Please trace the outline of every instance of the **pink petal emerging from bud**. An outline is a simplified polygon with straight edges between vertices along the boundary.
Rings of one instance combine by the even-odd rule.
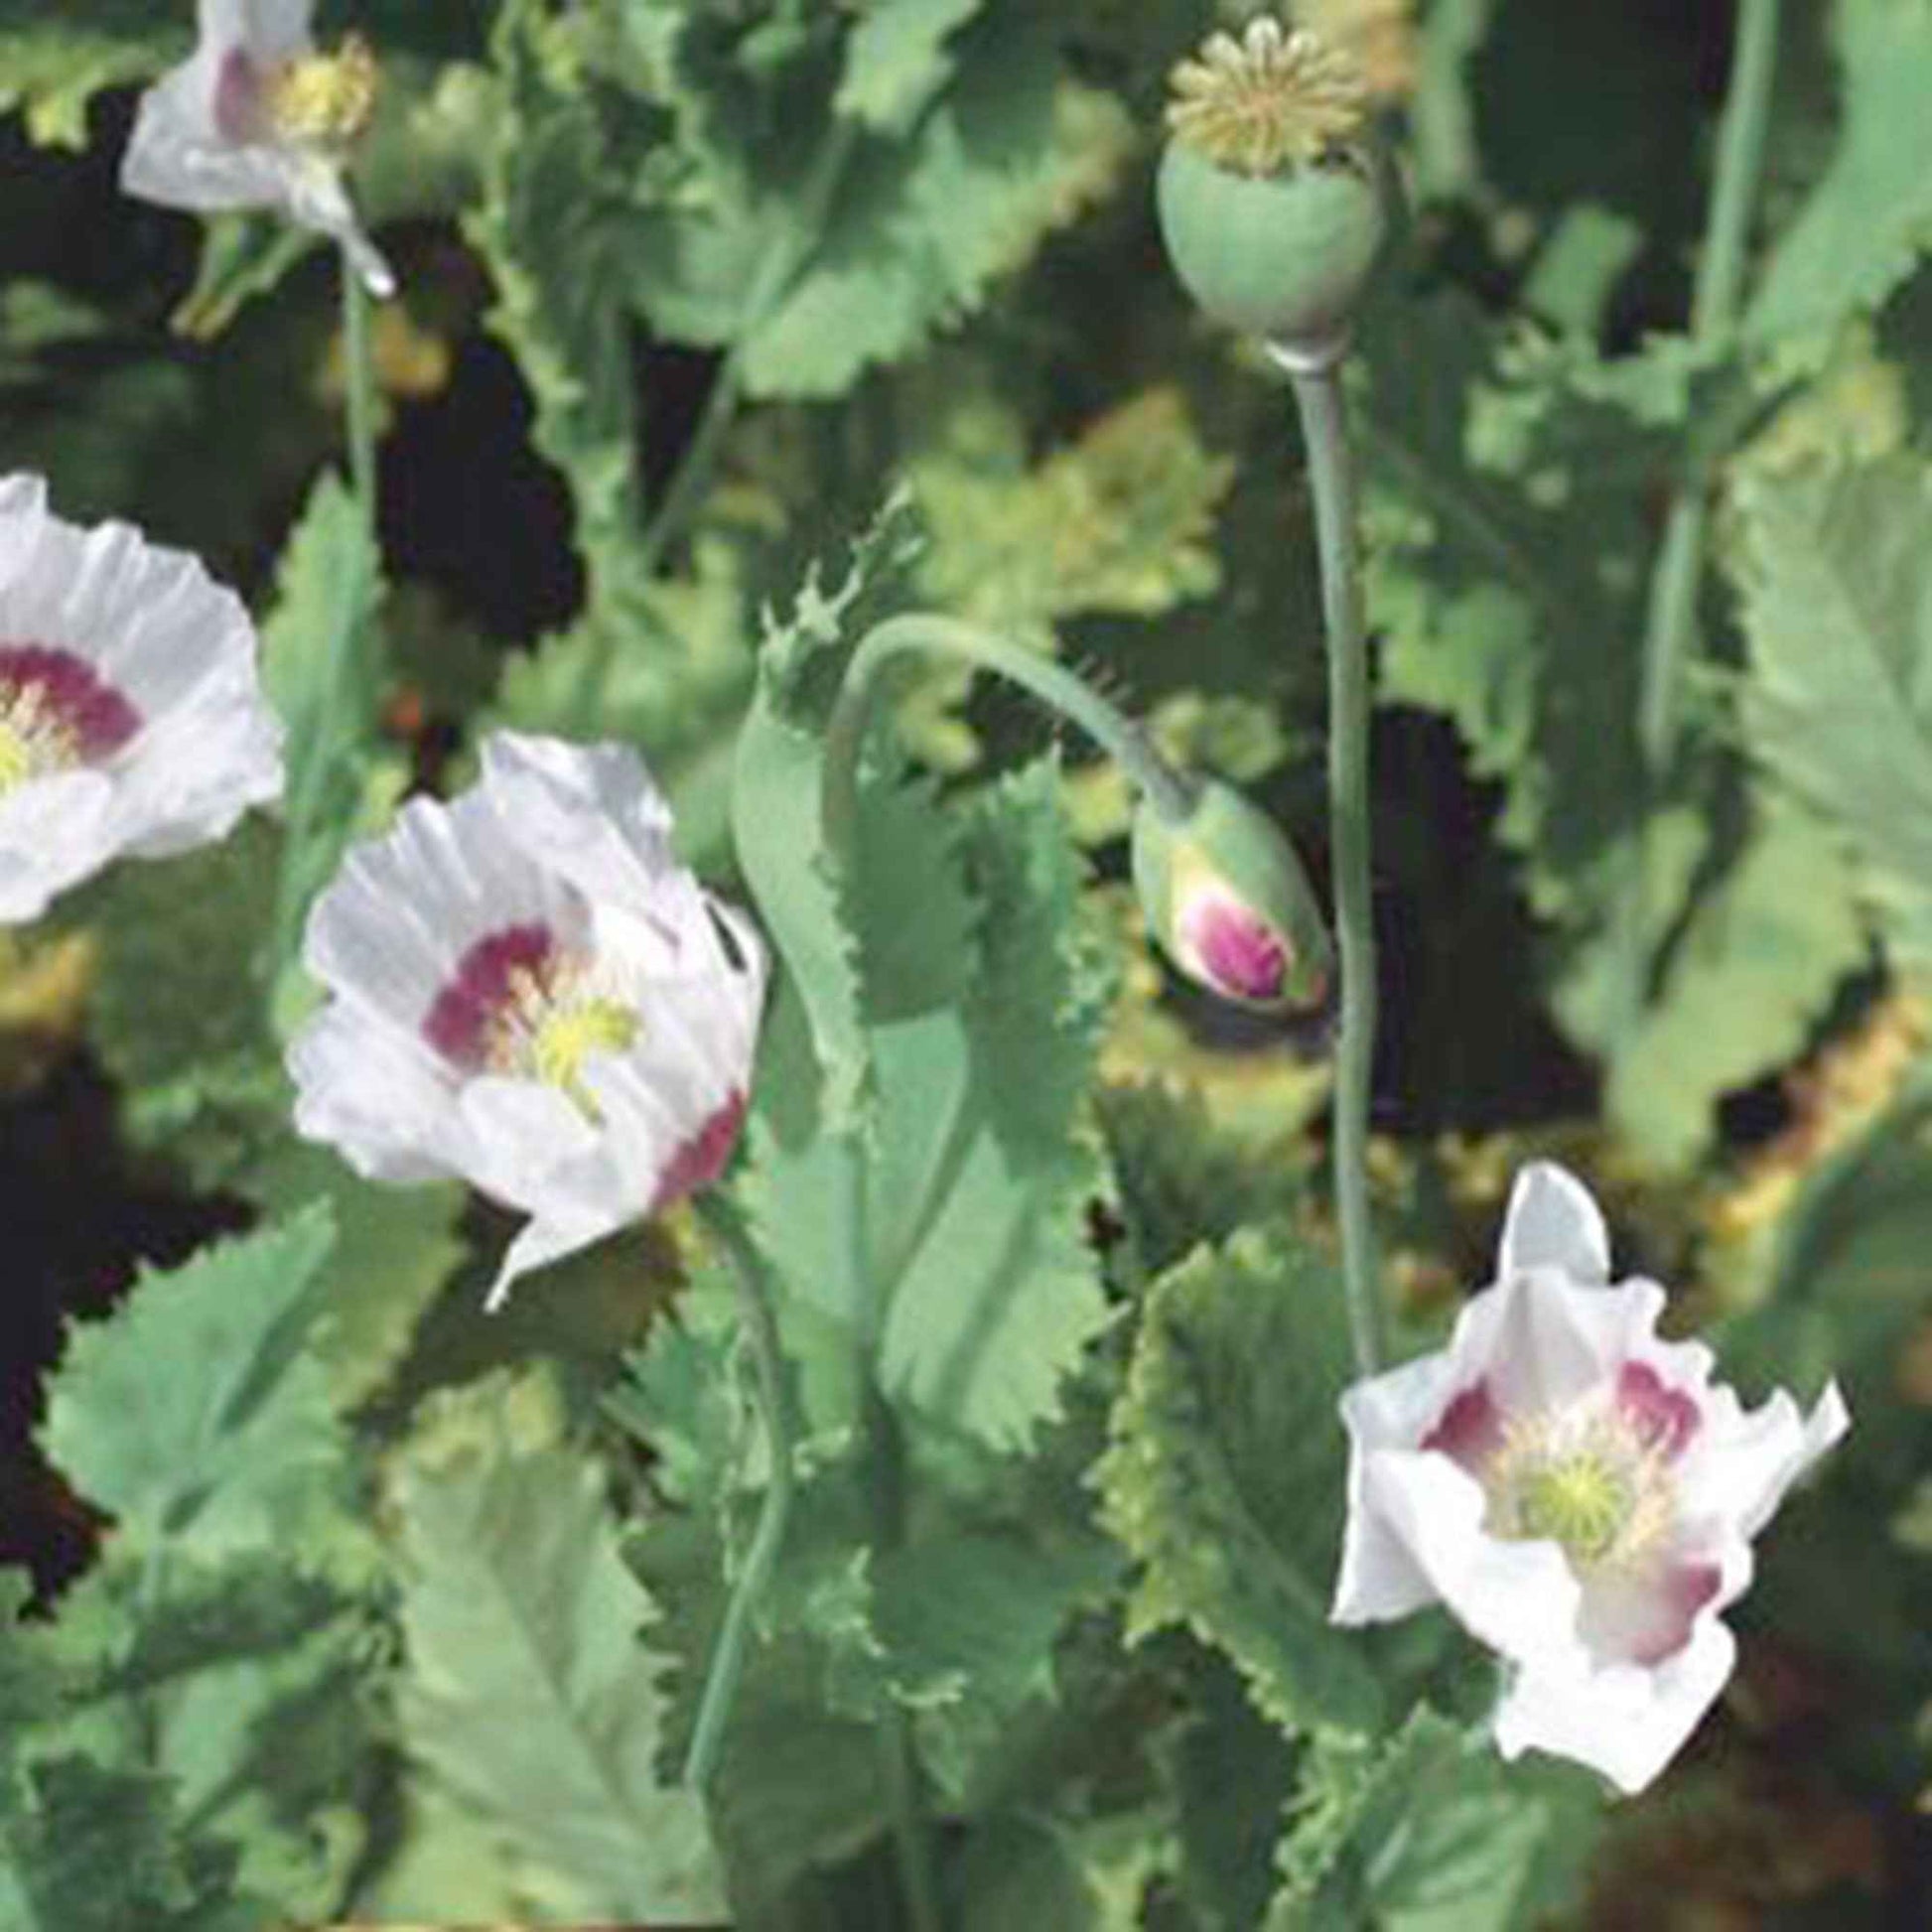
[[[1273,1004],[1282,998],[1293,957],[1286,942],[1264,919],[1237,901],[1220,894],[1206,893],[1183,911],[1180,923],[1181,942],[1191,967],[1210,988],[1226,997],[1258,1005]]]

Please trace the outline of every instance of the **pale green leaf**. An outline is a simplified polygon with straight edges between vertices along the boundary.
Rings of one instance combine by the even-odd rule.
[[[1591,1779],[1571,1767],[1504,1766],[1488,1739],[1461,1731],[1425,1706],[1391,1738],[1378,1742],[1321,1734],[1311,1743],[1279,1856],[1283,1883],[1267,1920],[1267,1932],[1458,1932],[1475,1925],[1496,1932],[1530,1932],[1567,1899],[1587,1860],[1601,1806]]]
[[[985,0],[882,0],[855,22],[847,42],[844,72],[835,101],[835,108],[890,135],[903,136],[951,74],[954,63],[945,50],[949,36],[980,10]]]
[[[334,1151],[285,1139],[235,1182],[272,1216],[324,1198],[332,1202],[338,1237],[322,1273],[321,1298],[328,1313],[314,1345],[328,1372],[334,1402],[348,1411],[376,1394],[410,1345],[420,1319],[467,1251],[456,1226],[465,1204],[465,1189],[454,1183],[401,1187],[367,1181],[354,1174]]]
[[[337,1238],[330,1208],[319,1203],[257,1234],[208,1247],[179,1270],[143,1276],[121,1308],[103,1322],[76,1324],[51,1390],[41,1442],[79,1492],[117,1517],[119,1547],[143,1552],[182,1543],[206,1558],[279,1541],[332,1512],[345,1449],[330,1401],[328,1375],[310,1343],[322,1311],[318,1287]]]
[[[379,678],[376,616],[383,593],[381,558],[361,507],[334,470],[319,476],[280,561],[275,608],[261,630],[263,685],[287,729],[286,835],[289,842],[279,908],[283,924],[276,937],[285,961],[300,938],[292,919],[331,880],[362,812],[376,757],[375,712]]]
[[[1912,457],[1902,455],[1857,467],[1815,464],[1787,472],[1750,467],[1737,480],[1738,539],[1731,566],[1740,590],[1750,652],[1740,709],[1749,745],[1774,778],[1799,794],[1854,856],[1859,890],[1874,906],[1900,961],[1923,964],[1932,954],[1932,558],[1924,538],[1932,512],[1932,472]]]
[[[1333,1267],[1288,1235],[1250,1230],[1219,1250],[1199,1249],[1149,1291],[1129,1382],[1111,1420],[1111,1446],[1096,1470],[1107,1523],[1141,1566],[1130,1603],[1130,1636],[1181,1624],[1234,1659],[1259,1706],[1284,1728],[1326,1723],[1360,1727],[1374,1723],[1382,1698],[1359,1639],[1329,1626],[1327,1608],[1340,1548],[1345,1456],[1336,1404],[1351,1376],[1339,1279]]]
[[[69,0],[9,0],[0,10],[0,112],[24,111],[29,133],[35,142],[79,150],[87,144],[87,110],[96,93],[152,77],[186,53],[190,43],[186,21],[156,18],[156,9],[137,0],[90,0],[83,6]]]
[[[1726,871],[1694,891],[1689,916],[1665,945],[1662,982],[1633,1038],[1613,1054],[1607,1100],[1612,1119],[1644,1156],[1666,1167],[1685,1167],[1709,1149],[1718,1128],[1714,1110],[1725,1095],[1795,1059],[1844,979],[1866,963],[1870,947],[1839,840],[1795,800],[1772,798],[1755,804],[1742,848]],[[1688,866],[1671,888],[1650,897],[1665,907],[1680,904],[1693,875]],[[1598,1019],[1569,1013],[1571,1032],[1581,1038],[1601,1038]]]
[[[1747,334],[1760,345],[1798,348],[1814,363],[1825,358],[1834,333],[1848,318],[1874,311],[1909,276],[1932,237],[1932,170],[1928,170],[1922,104],[1932,80],[1932,5],[1926,0],[1836,0],[1832,31],[1842,78],[1842,115],[1838,146],[1830,165],[1774,250],[1746,318]]]
[[[445,1403],[441,1423],[406,1454],[395,1476],[405,1583],[401,1610],[407,1658],[400,1703],[405,1747],[522,1856],[572,1882],[588,1915],[700,1925],[723,1916],[701,1800],[666,1787],[658,1774],[663,1703],[645,1636],[653,1606],[621,1561],[601,1468],[578,1449],[532,1441],[504,1411],[505,1390],[493,1380]]]

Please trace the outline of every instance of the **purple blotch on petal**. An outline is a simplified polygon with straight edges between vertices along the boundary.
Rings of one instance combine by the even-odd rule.
[[[522,975],[540,975],[553,956],[556,944],[548,927],[538,921],[501,928],[472,945],[460,960],[454,977],[440,992],[423,1024],[423,1035],[434,1048],[459,1066],[474,1067],[484,1059],[488,1030],[510,997],[514,980]]]
[[[716,1180],[723,1172],[743,1128],[747,1106],[746,1094],[737,1091],[710,1117],[696,1135],[677,1150],[660,1177],[648,1210],[655,1213]]]
[[[1503,1434],[1502,1419],[1485,1384],[1479,1382],[1455,1395],[1420,1446],[1423,1449],[1443,1451],[1466,1470],[1475,1474],[1501,1445]]]
[[[124,746],[141,727],[141,715],[124,695],[100,678],[92,666],[77,654],[38,644],[0,644],[0,699],[35,691],[53,723],[70,733],[82,759],[104,758]]]
[[[1656,1371],[1647,1364],[1626,1361],[1619,1372],[1616,1390],[1617,1408],[1652,1448],[1673,1459],[1682,1452],[1695,1436],[1702,1422],[1699,1408],[1693,1397],[1667,1387]]]

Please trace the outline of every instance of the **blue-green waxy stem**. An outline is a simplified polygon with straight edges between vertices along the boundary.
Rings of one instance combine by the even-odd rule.
[[[1751,226],[1758,200],[1773,96],[1782,0],[1740,0],[1732,73],[1722,126],[1707,232],[1693,297],[1692,340],[1701,347],[1720,345],[1735,327],[1739,316]],[[1641,672],[1638,725],[1647,806],[1654,809],[1670,773],[1680,735],[1687,662],[1693,649],[1718,452],[1705,452],[1687,461],[1674,492],[1650,588]],[[1627,1044],[1641,1021],[1646,999],[1650,914],[1644,841],[1636,842],[1618,911],[1620,997],[1614,1017],[1617,1044]]]
[[[1376,1023],[1376,959],[1372,918],[1369,763],[1370,688],[1359,555],[1357,489],[1337,354],[1315,356],[1279,345],[1275,355],[1291,377],[1302,423],[1313,495],[1321,573],[1329,680],[1328,758],[1336,933],[1339,953],[1340,1013],[1334,1076],[1333,1179],[1352,1342],[1359,1373],[1374,1374],[1383,1360],[1383,1318],[1368,1190],[1367,1150]]]
[[[909,614],[883,621],[863,638],[849,661],[826,733],[821,803],[824,840],[836,871],[850,871],[857,832],[860,759],[873,707],[889,668],[905,655],[949,656],[1000,675],[1082,729],[1120,764],[1153,809],[1179,825],[1193,806],[1195,787],[1161,757],[1141,729],[1056,660],[966,622],[937,615]],[[897,1421],[880,1383],[880,1359],[896,1277],[910,1260],[912,1247],[901,1246],[889,1271],[875,1266],[870,1237],[868,1154],[862,1138],[855,1130],[841,1140],[842,1180],[837,1201],[841,1240],[860,1315],[855,1338],[877,1546],[887,1552],[903,1540],[903,1463]],[[941,1932],[944,1920],[921,1804],[917,1758],[903,1711],[889,1705],[881,1728],[881,1761],[901,1884],[913,1932]],[[923,1227],[935,1203],[929,1199],[915,1204],[908,1226]],[[936,1164],[931,1185],[942,1186],[951,1165]]]
[[[743,1670],[754,1617],[781,1551],[795,1486],[794,1449],[797,1434],[793,1423],[782,1348],[764,1261],[744,1226],[735,1204],[713,1189],[694,1196],[694,1206],[734,1276],[743,1332],[753,1358],[760,1419],[765,1438],[769,1466],[765,1490],[753,1538],[733,1587],[726,1614],[712,1653],[683,1769],[683,1782],[701,1791],[713,1775]]]

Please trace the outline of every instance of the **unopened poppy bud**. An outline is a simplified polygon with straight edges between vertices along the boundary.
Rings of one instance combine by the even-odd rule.
[[[1164,237],[1175,270],[1198,304],[1216,320],[1313,360],[1337,353],[1379,252],[1386,225],[1382,192],[1366,142],[1370,97],[1355,64],[1317,38],[1263,17],[1240,37],[1220,32],[1173,70],[1168,121],[1171,137],[1158,177],[1157,200]]]
[[[1201,781],[1188,815],[1176,823],[1146,798],[1137,807],[1131,840],[1134,883],[1153,937],[1179,970],[1223,999],[1253,1008],[1279,1012],[1317,1006],[1327,997],[1333,951],[1320,911],[1297,853],[1278,827],[1233,787],[1212,779]]]

